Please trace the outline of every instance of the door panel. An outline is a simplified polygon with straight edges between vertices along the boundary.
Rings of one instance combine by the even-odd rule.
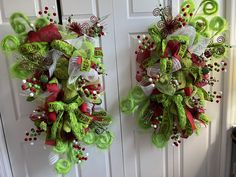
[[[159,2],[155,0],[149,0],[148,2],[146,1],[134,0],[130,0],[128,1],[129,5],[129,15],[132,16],[148,16],[150,17],[154,8],[157,7],[158,7],[159,4],[157,3],[163,4],[164,0],[160,0]]]
[[[119,1],[114,1],[114,5],[116,37],[116,44],[118,72],[118,77],[120,100],[127,95],[131,87],[135,85],[136,64],[135,59],[135,55],[134,53],[138,45],[136,38],[137,34],[145,34],[149,25],[156,19],[152,15],[153,8],[157,6],[157,1],[126,0],[121,0]],[[156,177],[158,176],[163,177],[167,176],[168,164],[168,148],[157,150],[151,143],[150,133],[140,129],[137,125],[137,119],[133,116],[126,116],[121,114],[122,129],[124,161],[125,176],[130,177]]]
[[[97,9],[97,1],[95,0],[62,0],[62,10],[63,16],[68,16],[72,14],[75,15],[85,15],[90,16],[94,14],[95,16]]]
[[[13,12],[16,12],[21,11],[25,12],[25,15],[32,17],[36,16],[38,12],[39,8],[39,1],[35,0],[30,1],[26,4],[24,0],[14,1],[3,0],[2,3],[2,10],[4,10],[4,16],[5,18],[9,18]]]

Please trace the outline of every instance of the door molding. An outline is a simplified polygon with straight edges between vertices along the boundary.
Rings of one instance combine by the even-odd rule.
[[[3,126],[3,122],[1,117],[1,113],[0,116],[0,176],[3,177],[13,177],[11,167],[10,161],[7,149],[7,145],[6,144]]]
[[[224,92],[224,98],[223,102],[224,104],[222,108],[222,127],[221,146],[221,154],[220,171],[220,175],[221,177],[226,176],[230,176],[231,154],[231,149],[232,145],[231,141],[231,131],[232,125],[236,123],[236,79],[235,81],[236,72],[235,67],[236,69],[236,61],[234,61],[234,58],[236,58],[236,51],[233,47],[229,53],[228,60],[228,72],[224,75],[223,79],[224,88],[223,86]],[[225,2],[225,15],[228,22],[229,23],[229,27],[227,37],[229,44],[233,46],[234,47],[236,47],[236,37],[235,33],[236,29],[236,13],[235,9],[236,7],[236,3],[234,0],[230,0]]]

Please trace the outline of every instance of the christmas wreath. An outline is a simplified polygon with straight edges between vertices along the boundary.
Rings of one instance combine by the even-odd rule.
[[[182,138],[189,138],[194,132],[198,134],[200,128],[209,124],[210,120],[205,113],[205,101],[214,101],[219,102],[221,98],[222,92],[208,91],[203,87],[207,85],[213,86],[218,80],[214,77],[210,75],[210,71],[226,71],[226,67],[227,63],[223,60],[227,54],[227,49],[231,47],[225,43],[224,33],[227,29],[227,23],[225,19],[217,15],[219,7],[218,3],[214,0],[202,0],[198,7],[193,0],[184,0],[181,6],[179,14],[174,18],[171,14],[171,9],[168,7],[159,7],[154,9],[153,15],[161,19],[157,22],[148,28],[148,35],[137,36],[139,46],[137,51],[135,51],[136,56],[137,70],[136,79],[138,83],[121,102],[121,111],[127,114],[136,113],[139,125],[145,129],[153,129],[152,142],[157,148],[163,148],[171,138],[173,141],[173,145],[178,146]]]
[[[12,54],[14,61],[10,69],[10,73],[14,77],[22,80],[21,90],[28,101],[37,106],[30,116],[30,118],[36,126],[26,133],[25,141],[33,144],[39,134],[45,133],[46,137],[45,144],[53,146],[53,150],[49,156],[49,163],[54,166],[57,173],[61,174],[65,174],[69,172],[73,164],[80,163],[87,160],[88,156],[84,146],[89,145],[95,145],[101,149],[107,149],[111,145],[113,138],[113,134],[108,130],[108,126],[112,123],[112,118],[101,106],[104,89],[101,82],[101,78],[105,71],[102,61],[103,56],[103,52],[95,38],[105,36],[103,24],[106,17],[100,18],[92,16],[88,22],[80,23],[73,20],[71,15],[67,20],[67,25],[60,25],[56,20],[56,12],[49,13],[49,7],[45,7],[44,11],[40,11],[39,15],[35,21],[31,22],[28,17],[21,13],[15,13],[10,16],[10,24],[17,35],[9,35],[4,38],[1,43],[1,47],[6,54]]]

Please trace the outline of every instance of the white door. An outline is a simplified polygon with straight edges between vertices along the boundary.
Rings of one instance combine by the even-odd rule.
[[[0,90],[2,90],[0,97],[0,110],[4,129],[3,130],[7,144],[10,160],[10,166],[14,177],[51,177],[55,176],[52,166],[49,166],[48,161],[48,156],[50,151],[49,147],[44,146],[44,142],[43,137],[32,145],[24,140],[26,130],[30,130],[33,126],[29,118],[29,115],[34,108],[34,106],[26,102],[24,97],[21,96],[20,89],[21,82],[17,80],[11,79],[8,73],[8,69],[12,60],[15,59],[5,57],[1,52],[0,57],[0,73],[1,77],[0,82]],[[68,176],[73,177],[90,177],[94,176],[99,177],[108,177],[112,176],[117,177],[122,176],[122,157],[119,136],[117,133],[114,147],[109,151],[102,151],[95,148],[89,148],[90,159],[80,167],[75,167]],[[56,1],[52,0],[43,1],[29,0],[31,1],[19,0],[0,0],[1,23],[0,26],[0,40],[6,35],[10,33],[14,34],[9,24],[8,20],[11,14],[16,11],[23,12],[32,19],[34,19],[40,10],[47,6],[49,7],[49,10],[56,11],[57,6]],[[112,13],[111,8],[111,4],[109,0],[104,1],[86,0],[65,0],[61,2],[63,17],[67,17],[74,13],[74,17],[83,20],[88,20],[91,15],[97,15],[100,10],[101,12],[100,16]],[[116,83],[109,87],[110,91],[105,95],[113,98],[106,102],[109,111],[113,114],[118,114],[117,107],[113,109],[110,105],[114,103],[118,105],[117,100]],[[115,62],[114,51],[107,49],[106,56],[107,63],[111,65]],[[108,34],[108,37],[103,41],[104,45],[111,46],[114,41],[112,36]],[[112,16],[107,22],[107,26],[108,33],[112,34],[113,29]],[[115,119],[113,129],[119,134],[119,121]],[[112,74],[107,78],[106,83],[111,83],[113,82],[109,79],[116,80],[115,76]],[[1,176],[1,174],[5,175],[5,173],[0,173],[0,177],[6,177],[11,176],[9,171],[8,176]],[[0,145],[0,155],[5,153],[1,147]],[[1,171],[4,167],[0,161]],[[2,128],[1,130],[0,138],[2,134]],[[114,90],[112,94],[110,90]]]
[[[89,149],[91,158],[84,164],[80,167],[75,167],[68,176],[71,177],[175,177],[224,177],[223,173],[225,169],[222,165],[221,153],[221,135],[222,125],[221,104],[210,104],[208,113],[212,118],[212,122],[210,126],[202,129],[200,136],[193,136],[183,143],[180,148],[176,148],[169,144],[165,149],[156,149],[151,143],[150,138],[150,134],[138,128],[134,117],[125,117],[119,110],[119,101],[127,94],[129,89],[135,84],[135,57],[134,52],[137,46],[136,35],[145,33],[149,25],[157,20],[152,15],[152,11],[160,2],[164,5],[172,5],[173,13],[177,14],[180,0],[159,0],[114,0],[61,0],[63,20],[72,14],[77,18],[83,20],[87,20],[92,14],[100,16],[110,14],[110,16],[106,21],[106,26],[107,36],[100,41],[105,53],[104,61],[108,75],[104,79],[106,89],[105,102],[105,106],[109,112],[113,115],[114,119],[112,127],[116,137],[112,146],[109,151],[105,152],[92,148]],[[52,169],[48,164],[48,155],[51,150],[47,147],[43,146],[43,139],[32,146],[28,143],[24,141],[24,131],[30,129],[32,125],[27,115],[32,111],[33,106],[25,102],[19,91],[20,82],[11,79],[8,74],[7,67],[9,67],[11,59],[7,59],[0,53],[0,109],[5,136],[10,159],[11,169],[14,177],[51,177],[55,175]],[[11,31],[8,23],[8,19],[11,13],[17,11],[25,12],[30,18],[34,19],[38,11],[45,6],[53,7],[57,8],[55,0],[46,0],[40,1],[32,0],[28,1],[22,0],[0,0],[0,23],[3,22],[0,26],[0,39]],[[224,7],[223,0],[220,0],[221,10]],[[222,85],[218,85],[216,89],[221,90]],[[0,145],[0,155],[2,150]]]
[[[203,128],[199,136],[194,135],[182,143],[180,148],[172,147],[171,143],[164,149],[157,150],[151,143],[150,133],[144,131],[137,127],[135,117],[128,117],[122,114],[121,113],[122,130],[124,170],[126,177],[226,177],[223,173],[225,172],[224,165],[226,159],[221,159],[221,136],[223,123],[222,109],[221,104],[213,103],[208,105],[208,115],[212,118],[212,122],[208,128]],[[149,25],[153,22],[157,22],[157,20],[152,14],[153,9],[160,3],[172,5],[173,14],[177,14],[181,0],[164,0],[164,2],[160,0],[114,0],[114,13],[116,48],[119,94],[119,98],[121,99],[127,95],[131,87],[135,85],[136,66],[135,55],[134,53],[137,46],[138,46],[136,38],[137,34],[145,34]],[[219,0],[219,6],[223,15],[225,1]],[[215,91],[222,90],[223,81],[214,87]],[[220,79],[222,75],[214,73],[214,76]],[[194,0],[199,3],[200,1]]]

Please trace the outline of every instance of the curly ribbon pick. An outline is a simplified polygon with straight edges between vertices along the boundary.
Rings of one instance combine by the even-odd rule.
[[[63,159],[59,159],[54,166],[54,167],[57,172],[57,173],[62,174],[66,174],[70,171],[71,167],[71,162],[69,160]]]
[[[59,154],[66,152],[68,148],[68,143],[66,143],[60,140],[57,140],[56,145],[57,146],[53,147],[53,151],[57,153],[61,153]]]
[[[137,115],[138,113],[139,122],[141,127],[147,128],[151,125],[147,125],[146,123],[148,118],[147,117],[147,110],[149,106],[150,102],[145,91],[146,87],[141,88],[138,86],[137,86],[131,90],[128,97],[121,102],[121,109],[123,113],[129,114],[134,113],[137,109],[138,111]]]
[[[28,17],[21,13],[17,13],[19,12],[15,13],[11,15],[9,21],[10,19],[10,23],[13,29],[16,33],[20,35],[24,35],[26,33],[26,29],[25,22],[29,27],[33,27],[32,26]]]
[[[212,15],[218,12],[218,3],[214,0],[203,0],[200,5],[201,6],[203,6],[203,12],[204,14],[210,16],[208,15]]]
[[[208,29],[208,25],[209,25],[208,21],[205,17],[201,16],[196,16],[191,22],[195,28],[198,33],[203,33],[207,31]]]
[[[216,16],[212,18],[209,24],[209,29],[210,29],[215,32],[214,36],[213,37],[221,32],[225,29],[226,23],[225,19],[219,16]]]
[[[88,132],[88,134],[87,132],[85,136],[84,136],[82,141],[86,144],[89,145],[93,144],[96,140],[96,136],[94,132]]]
[[[3,51],[7,52],[11,52],[15,50],[17,50],[20,45],[20,41],[17,37],[12,35],[9,35],[5,37],[4,38],[1,42],[1,47]]]
[[[134,87],[130,93],[130,97],[132,97],[132,99],[136,102],[134,103],[138,104],[142,102],[146,99],[146,96],[141,88],[137,86],[138,87]]]
[[[37,18],[34,23],[34,24],[36,28],[36,29],[40,29],[48,25],[49,24],[49,20],[47,18],[43,17],[39,18]]]
[[[112,143],[114,137],[112,133],[108,131],[104,132],[106,133],[101,134],[97,137],[96,144],[98,148],[103,149],[107,149]]]
[[[174,101],[177,107],[179,122],[180,127],[183,129],[185,128],[186,124],[186,116],[184,108],[182,103],[183,99],[184,98],[180,95],[177,95],[173,97],[173,101]]]
[[[54,112],[54,111],[58,113],[56,123],[55,121],[51,129],[51,139],[55,140],[56,139],[58,127],[60,123],[63,116],[64,112],[67,112],[68,113],[68,117],[70,121],[70,126],[74,134],[78,140],[81,140],[85,134],[85,131],[86,125],[79,123],[76,117],[75,112],[78,108],[78,104],[76,103],[65,104],[64,102],[56,101],[57,102],[52,102],[48,103],[49,108],[49,112]]]
[[[137,86],[133,88],[129,93],[128,97],[124,99],[121,103],[121,108],[122,112],[127,113],[125,114],[130,114],[135,112],[139,105],[148,98],[145,94],[143,90],[138,86]]]
[[[214,51],[213,56],[216,58],[220,58],[225,55],[225,54],[227,50],[226,51],[226,46],[222,45],[218,45],[220,46],[216,46],[213,51]]]
[[[135,104],[133,99],[128,97],[128,98],[122,100],[121,103],[121,111],[124,113],[129,114],[133,114],[131,113],[135,112],[136,108],[137,108]]]

